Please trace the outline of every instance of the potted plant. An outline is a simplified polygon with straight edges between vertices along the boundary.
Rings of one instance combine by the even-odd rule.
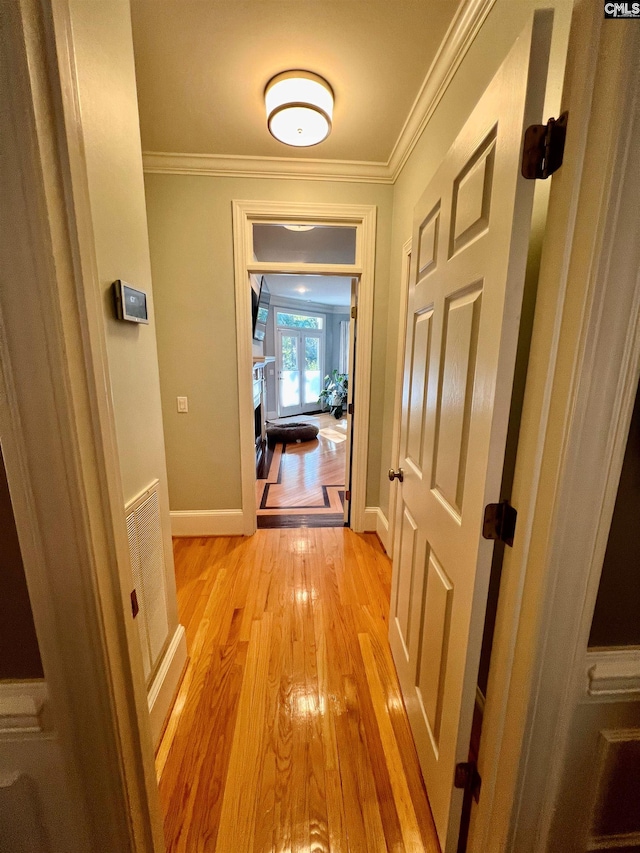
[[[320,393],[318,401],[324,410],[328,408],[333,416],[337,419],[341,418],[346,407],[347,401],[348,378],[347,374],[339,374],[336,368],[331,373],[324,378],[324,388]]]

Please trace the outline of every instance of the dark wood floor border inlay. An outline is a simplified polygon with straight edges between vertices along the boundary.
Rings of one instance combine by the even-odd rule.
[[[267,442],[266,442],[256,470],[256,477],[258,480],[267,478],[270,468],[276,445],[272,446]]]
[[[345,526],[344,518],[343,514],[306,514],[284,515],[261,515],[257,517],[257,528],[262,529],[291,528],[310,528],[341,527]]]

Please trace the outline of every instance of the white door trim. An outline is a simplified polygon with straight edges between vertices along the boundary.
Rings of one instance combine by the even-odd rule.
[[[562,107],[570,112],[564,164],[552,186],[513,493],[519,516],[514,548],[505,557],[480,756],[482,791],[470,838],[469,852],[514,850],[530,853],[546,850],[564,763],[564,753],[580,686],[584,692],[584,659],[611,512],[624,449],[622,434],[628,426],[640,361],[638,243],[628,236],[640,228],[637,204],[638,117],[640,40],[637,28],[602,27],[602,11],[591,4],[577,4],[574,14]]]
[[[3,270],[12,270],[0,292],[0,435],[54,724],[48,739],[58,741],[68,774],[59,800],[60,822],[70,816],[74,851],[116,849],[125,853],[150,853],[164,849],[146,694],[136,628],[124,615],[128,594],[119,581],[130,566],[104,335],[103,307],[98,283],[74,63],[71,21],[66,3],[26,0],[7,9],[2,34],[3,71],[0,75],[0,89],[9,104],[0,160],[3,203],[1,254]]]
[[[251,316],[249,273],[311,273],[359,276],[360,282],[358,301],[358,337],[356,347],[356,366],[357,410],[354,420],[352,471],[352,504],[351,527],[358,532],[365,530],[365,509],[368,451],[374,279],[375,265],[376,207],[372,205],[350,205],[295,202],[247,201],[234,200],[232,204],[239,406],[242,483],[242,502],[245,535],[252,535],[256,529],[255,446],[253,419]],[[271,264],[254,262],[251,251],[252,241],[251,226],[255,221],[293,221],[297,219],[327,224],[355,226],[357,230],[355,263],[351,265],[295,264]]]
[[[399,466],[402,411],[402,397],[403,393],[404,361],[407,327],[407,310],[410,281],[410,264],[412,245],[412,240],[410,237],[402,246],[400,281],[398,337],[396,360],[395,391],[392,432],[392,441],[391,466],[395,471]],[[388,555],[392,556],[394,547],[396,523],[396,509],[398,493],[398,481],[394,480],[389,485],[388,533],[385,544]]]

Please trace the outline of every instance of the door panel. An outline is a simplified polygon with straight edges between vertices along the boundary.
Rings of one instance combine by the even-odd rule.
[[[426,218],[420,229],[419,250],[418,254],[419,274],[421,278],[428,273],[432,272],[436,265],[439,224],[440,218],[440,202]]]
[[[433,744],[433,748],[437,753],[439,740],[447,657],[451,611],[453,602],[453,585],[433,553],[429,553],[421,629],[423,636],[419,651],[419,659],[417,669],[416,690],[421,700],[424,721]]]
[[[518,175],[523,128],[540,120],[544,96],[549,19],[538,15],[535,24],[519,39],[448,152],[416,207],[412,240],[417,249],[412,259],[407,325],[400,458],[405,477],[398,489],[390,629],[390,639],[443,853],[457,849],[462,793],[453,787],[455,764],[467,760],[492,549],[481,535],[484,505],[499,499],[534,187]]]
[[[412,616],[411,605],[414,593],[414,580],[417,574],[416,567],[417,526],[406,506],[402,518],[399,549],[401,556],[398,569],[397,586],[397,594],[395,600],[395,618],[398,632],[403,644],[405,657],[409,661],[412,636],[411,631]]]
[[[419,476],[423,468],[424,435],[429,368],[429,359],[432,325],[433,309],[429,308],[414,316],[412,361],[410,375],[410,404],[407,443],[407,459],[411,461]]]
[[[466,246],[475,238],[486,232],[489,226],[493,181],[495,148],[497,128],[494,127],[489,135],[466,164],[454,182],[452,204],[452,227],[450,231],[449,257]]]
[[[481,300],[481,289],[477,286],[461,295],[445,298],[443,344],[440,356],[441,376],[436,415],[436,427],[432,486],[457,515],[461,515],[472,402],[474,391],[475,368]]]

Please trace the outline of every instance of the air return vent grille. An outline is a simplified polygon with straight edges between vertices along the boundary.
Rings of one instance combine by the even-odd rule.
[[[141,646],[145,677],[148,678],[155,666],[166,642],[168,634],[168,625],[165,582],[165,566],[157,487],[157,482],[126,507],[126,518],[134,587],[136,590],[139,607],[139,612],[136,618]]]

